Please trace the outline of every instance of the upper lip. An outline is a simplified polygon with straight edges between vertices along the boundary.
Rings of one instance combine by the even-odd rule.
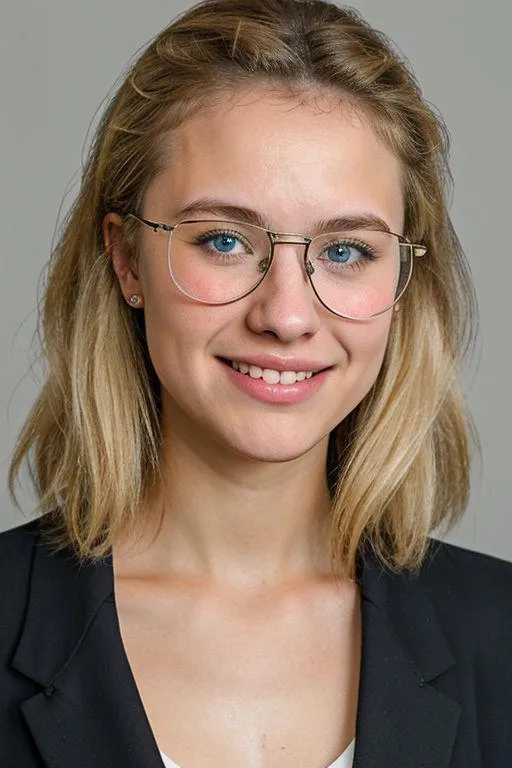
[[[318,372],[330,366],[316,360],[301,358],[286,358],[270,355],[242,355],[240,356],[227,357],[223,356],[223,359],[233,362],[244,363],[251,365],[257,366],[263,369],[272,369],[280,372],[287,371],[296,371],[294,372],[309,371]]]

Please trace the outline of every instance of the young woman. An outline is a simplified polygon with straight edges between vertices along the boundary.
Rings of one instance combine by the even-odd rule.
[[[473,293],[464,259],[446,209],[447,144],[444,126],[425,102],[411,73],[384,37],[354,13],[318,0],[208,0],[183,14],[155,38],[132,68],[104,113],[75,203],[53,256],[42,319],[49,376],[20,436],[11,467],[11,490],[23,461],[30,457],[42,517],[0,537],[0,570],[5,586],[0,599],[0,764],[9,768],[107,767],[254,768],[504,768],[512,763],[512,564],[435,541],[431,532],[459,520],[467,500],[471,428],[456,378],[472,331]]]

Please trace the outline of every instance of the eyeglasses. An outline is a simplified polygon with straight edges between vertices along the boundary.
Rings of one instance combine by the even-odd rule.
[[[384,230],[371,230],[364,228],[322,234],[311,238],[295,234],[277,233],[257,225],[225,220],[186,220],[173,225],[153,222],[129,213],[131,217],[155,232],[164,232],[168,234],[167,254],[170,277],[180,291],[193,300],[210,305],[228,304],[243,298],[256,289],[271,269],[277,244],[304,245],[304,269],[315,294],[324,307],[340,317],[355,320],[367,320],[392,308],[404,293],[411,278],[414,257],[425,256],[426,246],[408,242],[403,236]]]

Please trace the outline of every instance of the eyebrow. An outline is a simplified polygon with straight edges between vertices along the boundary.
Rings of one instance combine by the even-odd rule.
[[[185,206],[176,216],[182,221],[184,216],[204,214],[236,220],[248,224],[253,224],[274,231],[268,221],[261,213],[249,208],[235,205],[213,198],[201,198]],[[391,232],[389,225],[379,216],[370,212],[344,215],[332,218],[318,220],[313,226],[313,234],[356,229],[364,229]]]

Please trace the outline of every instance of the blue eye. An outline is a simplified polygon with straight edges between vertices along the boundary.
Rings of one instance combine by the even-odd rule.
[[[200,234],[194,239],[194,243],[203,247],[211,254],[240,256],[253,253],[251,245],[245,237],[239,232],[227,230],[212,230]]]
[[[326,245],[319,256],[332,264],[355,266],[362,263],[375,260],[375,253],[369,246],[361,242],[352,240],[338,240]]]
[[[216,249],[221,252],[229,252],[235,245],[238,239],[232,235],[226,234],[219,234],[211,238],[211,242]]]
[[[327,249],[327,254],[329,258],[333,261],[340,263],[346,263],[350,259],[352,248],[343,243],[335,243],[337,244],[330,245]]]

